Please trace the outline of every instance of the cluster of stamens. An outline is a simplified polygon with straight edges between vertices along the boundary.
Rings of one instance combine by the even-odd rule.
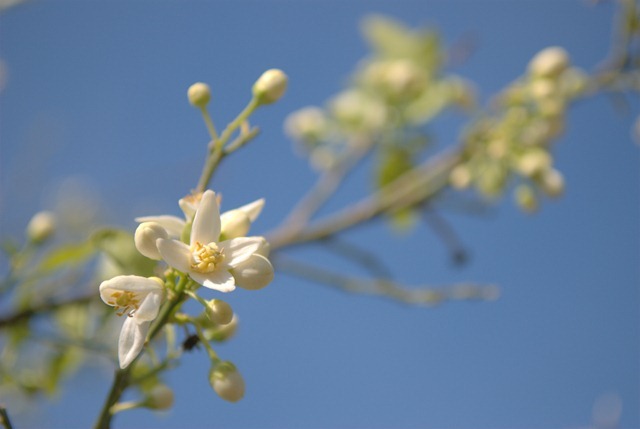
[[[215,243],[211,243],[206,245],[196,242],[192,247],[192,259],[191,268],[195,271],[202,273],[209,273],[215,270],[218,264],[220,264],[224,259],[223,251],[219,249]]]
[[[112,293],[111,298],[108,302],[108,304],[114,306],[117,311],[118,309],[117,315],[121,316],[126,313],[127,313],[129,317],[132,317],[135,312],[139,307],[140,303],[134,292],[128,291],[117,291]]]

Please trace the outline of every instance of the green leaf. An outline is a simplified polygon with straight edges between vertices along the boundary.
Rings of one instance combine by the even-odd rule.
[[[128,274],[144,276],[152,276],[154,272],[157,262],[142,255],[136,249],[133,235],[127,231],[116,229],[102,229],[92,235],[91,240],[97,248],[102,251],[117,264],[123,274]]]
[[[53,250],[46,255],[39,265],[38,269],[44,273],[54,271],[66,267],[73,267],[81,264],[94,255],[96,249],[91,242],[80,242],[82,243],[65,244]]]

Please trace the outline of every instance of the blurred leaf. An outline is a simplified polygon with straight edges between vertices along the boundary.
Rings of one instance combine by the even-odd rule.
[[[102,229],[92,235],[91,240],[97,248],[104,252],[118,265],[123,274],[128,274],[144,276],[153,276],[157,262],[147,258],[140,254],[135,247],[133,235],[126,231],[117,229]]]
[[[414,167],[413,152],[410,148],[391,146],[382,151],[378,170],[377,185],[379,189],[384,189],[384,187],[392,182]],[[413,226],[417,218],[414,208],[406,207],[389,213],[390,219],[394,227],[405,230]]]
[[[68,347],[63,350],[56,352],[50,359],[47,366],[46,376],[44,380],[44,388],[47,394],[53,395],[57,390],[64,377],[75,370],[81,361],[81,352],[73,347]]]
[[[411,59],[421,66],[433,76],[441,65],[441,56],[439,38],[436,33],[428,30],[415,31],[390,18],[379,15],[372,15],[363,20],[362,31],[368,41],[377,54],[385,58],[400,58]]]
[[[38,268],[43,274],[49,272],[57,270],[64,267],[74,267],[79,265],[94,255],[96,250],[93,243],[89,242],[66,244],[61,246],[51,251],[41,262]]]

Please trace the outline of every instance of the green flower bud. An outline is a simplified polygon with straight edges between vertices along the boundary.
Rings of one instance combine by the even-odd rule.
[[[218,364],[211,368],[209,379],[211,385],[215,392],[223,399],[230,402],[236,402],[243,398],[245,391],[245,383],[243,378],[234,365],[230,362],[226,361]]]
[[[546,150],[538,148],[534,148],[521,155],[517,162],[517,169],[525,176],[532,177],[550,168],[552,163],[552,158]]]
[[[199,82],[190,86],[188,90],[188,97],[190,104],[196,107],[201,108],[205,108],[209,102],[211,97],[209,85]]]
[[[282,71],[278,69],[270,69],[263,73],[253,86],[252,91],[259,104],[269,104],[273,103],[281,98],[285,92],[287,87],[288,79],[287,75]]]
[[[230,322],[226,324],[213,327],[209,327],[204,329],[204,336],[207,341],[211,341],[222,342],[227,340],[234,336],[237,329],[238,323],[238,317],[234,314]]]
[[[27,226],[26,231],[27,238],[32,242],[37,243],[44,242],[54,234],[56,227],[56,217],[52,212],[46,211],[41,211],[34,215]]]
[[[219,325],[225,325],[229,324],[232,320],[233,316],[233,310],[229,304],[219,299],[214,299],[209,301],[206,310],[207,317],[213,322]]]

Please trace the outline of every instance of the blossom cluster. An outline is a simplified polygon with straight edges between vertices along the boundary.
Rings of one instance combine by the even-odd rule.
[[[176,271],[181,279],[188,279],[191,286],[201,286],[222,292],[231,292],[237,287],[252,290],[262,289],[272,281],[274,274],[273,267],[268,259],[269,245],[262,236],[246,236],[252,223],[259,216],[265,200],[258,200],[220,215],[218,199],[213,191],[208,190],[203,193],[180,199],[179,204],[184,214],[184,218],[167,215],[142,217],[136,219],[140,224],[135,233],[135,245],[139,252],[150,259],[161,260]],[[151,323],[157,317],[166,294],[166,289],[170,289],[175,285],[156,277],[148,278],[136,276],[118,276],[100,284],[100,296],[104,302],[116,308],[120,315],[127,315],[120,335],[118,348],[120,367],[125,368],[138,356],[144,346]]]

